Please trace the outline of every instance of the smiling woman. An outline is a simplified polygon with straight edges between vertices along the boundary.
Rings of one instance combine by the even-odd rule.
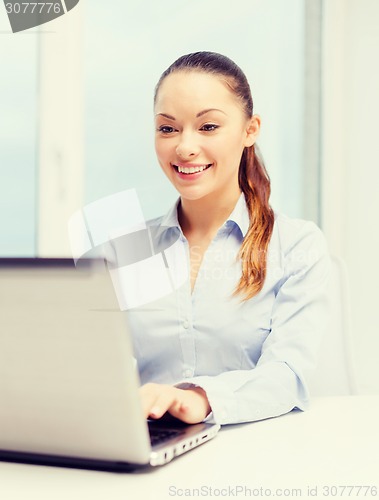
[[[253,113],[253,103],[248,82],[242,70],[229,58],[213,52],[197,52],[180,57],[161,76],[155,91],[155,149],[160,166],[181,197],[166,215],[152,222],[158,229],[159,245],[178,239],[185,248],[190,274],[184,285],[145,307],[135,308],[129,316],[141,381],[141,396],[146,416],[160,419],[166,412],[190,424],[208,418],[222,424],[248,421],[277,416],[295,408],[307,409],[308,393],[305,372],[314,364],[327,313],[327,283],[329,271],[329,259],[323,235],[314,223],[288,217],[273,211],[269,204],[270,182],[264,166],[255,150],[261,119]]]
[[[202,52],[180,58],[163,74],[157,86],[155,100],[157,122],[156,151],[161,167],[181,195],[180,214],[182,226],[189,223],[188,216],[196,199],[196,207],[201,207],[203,223],[205,213],[210,213],[210,207],[218,207],[217,213],[211,214],[205,231],[197,236],[196,231],[186,236],[192,240],[191,248],[198,247],[201,253],[213,238],[226,216],[230,214],[242,190],[245,195],[252,223],[250,233],[245,239],[241,254],[247,251],[250,255],[242,262],[251,262],[250,268],[244,265],[238,291],[244,290],[248,298],[261,289],[265,277],[266,251],[273,224],[273,213],[268,204],[270,186],[265,168],[255,154],[254,147],[260,128],[260,117],[253,114],[253,103],[248,82],[240,68],[229,59],[218,54]],[[202,258],[191,265],[192,288]],[[253,185],[248,178],[248,170],[255,177]],[[170,110],[171,114],[160,112],[160,108]]]

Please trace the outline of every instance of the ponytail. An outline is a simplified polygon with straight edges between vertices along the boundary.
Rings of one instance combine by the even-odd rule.
[[[239,171],[239,186],[244,194],[249,214],[250,223],[248,231],[244,239],[239,252],[239,256],[242,264],[242,275],[238,284],[233,295],[243,294],[244,300],[250,299],[261,291],[266,277],[267,257],[268,246],[272,234],[274,222],[274,214],[272,209],[269,204],[270,188],[270,180],[263,162],[259,157],[256,150],[258,148],[254,145],[245,149],[242,156]]]

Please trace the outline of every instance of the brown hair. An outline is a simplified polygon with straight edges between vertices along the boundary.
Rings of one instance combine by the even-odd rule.
[[[242,294],[245,300],[249,299],[256,295],[263,287],[266,275],[267,259],[267,251],[274,224],[274,213],[269,204],[270,188],[270,180],[262,160],[258,155],[254,146],[244,148],[239,167],[239,186],[244,194],[249,213],[249,228],[240,248],[239,257],[242,262],[242,274],[234,294]],[[161,76],[155,88],[154,103],[161,84],[166,77],[172,73],[179,71],[188,71],[193,70],[208,73],[223,78],[224,82],[242,104],[245,113],[248,118],[253,117],[253,101],[249,84],[243,71],[230,59],[220,54],[212,52],[197,52],[179,57]]]

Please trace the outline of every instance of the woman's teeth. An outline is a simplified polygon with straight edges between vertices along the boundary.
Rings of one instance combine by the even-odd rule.
[[[178,172],[186,174],[190,174],[197,173],[201,172],[211,166],[211,164],[207,164],[209,165],[204,165],[193,167],[188,167],[176,166]]]

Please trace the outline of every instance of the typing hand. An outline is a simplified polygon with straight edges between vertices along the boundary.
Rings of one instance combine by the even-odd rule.
[[[200,422],[204,420],[211,410],[205,391],[198,387],[187,389],[181,389],[168,385],[150,383],[143,385],[140,389],[140,394],[145,417],[156,419],[161,418],[167,411],[176,418],[186,423],[192,424]]]

